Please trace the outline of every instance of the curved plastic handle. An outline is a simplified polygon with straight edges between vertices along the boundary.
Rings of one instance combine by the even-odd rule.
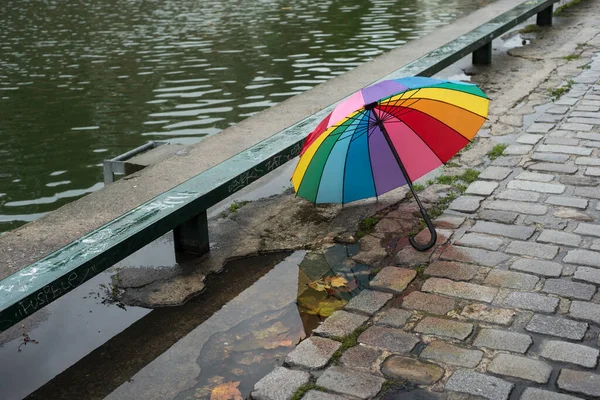
[[[422,207],[420,207],[420,211],[427,226],[429,230],[430,234],[430,239],[428,243],[424,245],[421,245],[416,242],[413,237],[409,237],[409,241],[412,246],[418,251],[424,252],[428,250],[434,246],[437,240],[437,234],[435,228],[432,223],[426,210]]]

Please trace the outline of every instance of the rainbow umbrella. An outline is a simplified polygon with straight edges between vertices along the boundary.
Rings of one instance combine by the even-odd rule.
[[[450,160],[456,153],[470,142],[481,127],[488,115],[489,98],[474,84],[420,77],[409,77],[400,79],[382,81],[357,92],[338,104],[306,139],[299,162],[292,177],[292,182],[297,195],[314,203],[345,203],[377,196],[408,183],[431,234],[431,240],[425,245],[418,245],[411,236],[410,243],[418,250],[425,251],[433,246],[438,237],[427,213],[413,189],[412,182]]]

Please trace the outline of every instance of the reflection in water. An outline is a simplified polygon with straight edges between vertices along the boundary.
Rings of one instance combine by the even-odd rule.
[[[0,21],[0,209],[0,231],[10,229],[58,207],[91,190],[97,190],[102,179],[101,162],[138,146],[148,140],[167,139],[175,142],[190,143],[215,133],[285,99],[345,72],[409,40],[420,36],[492,0],[425,0],[417,2],[404,0],[358,0],[350,4],[337,0],[278,0],[252,1],[134,0],[59,0],[38,1],[4,0]]]

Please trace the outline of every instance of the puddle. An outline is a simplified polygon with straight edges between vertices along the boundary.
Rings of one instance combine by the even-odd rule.
[[[506,50],[525,46],[531,44],[531,39],[523,36],[519,33],[514,31],[508,34],[508,36],[505,35],[501,40],[502,48]]]
[[[232,385],[244,396],[248,395],[256,382],[278,365],[282,365],[286,355],[331,313],[342,308],[349,299],[365,287],[373,273],[368,266],[354,263],[348,259],[359,250],[357,245],[334,245],[322,251],[268,254],[229,262],[221,273],[209,275],[206,280],[206,290],[182,306],[151,310],[127,307],[127,311],[103,304],[100,297],[88,296],[92,285],[98,293],[101,284],[108,285],[110,273],[104,273],[46,308],[51,313],[29,332],[32,339],[39,340],[39,344],[28,343],[21,352],[16,351],[22,338],[13,339],[0,349],[0,386],[6,400],[22,398],[34,390],[29,399],[54,399],[77,398],[84,391],[89,399],[208,399],[216,387],[226,388]],[[133,257],[119,264],[143,267],[143,260]],[[168,237],[154,245],[157,250],[169,243]],[[164,255],[159,264],[168,264],[169,258]],[[89,312],[90,303],[97,307]]]

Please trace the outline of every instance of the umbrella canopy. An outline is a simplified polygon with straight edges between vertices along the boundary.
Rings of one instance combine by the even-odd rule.
[[[345,203],[377,196],[406,184],[412,189],[412,182],[450,160],[456,153],[470,142],[487,118],[490,99],[474,84],[419,77],[411,77],[394,80],[382,81],[359,91],[340,103],[317,127],[306,139],[299,162],[292,177],[292,182],[297,195],[315,203]],[[424,209],[415,195],[423,214]]]

